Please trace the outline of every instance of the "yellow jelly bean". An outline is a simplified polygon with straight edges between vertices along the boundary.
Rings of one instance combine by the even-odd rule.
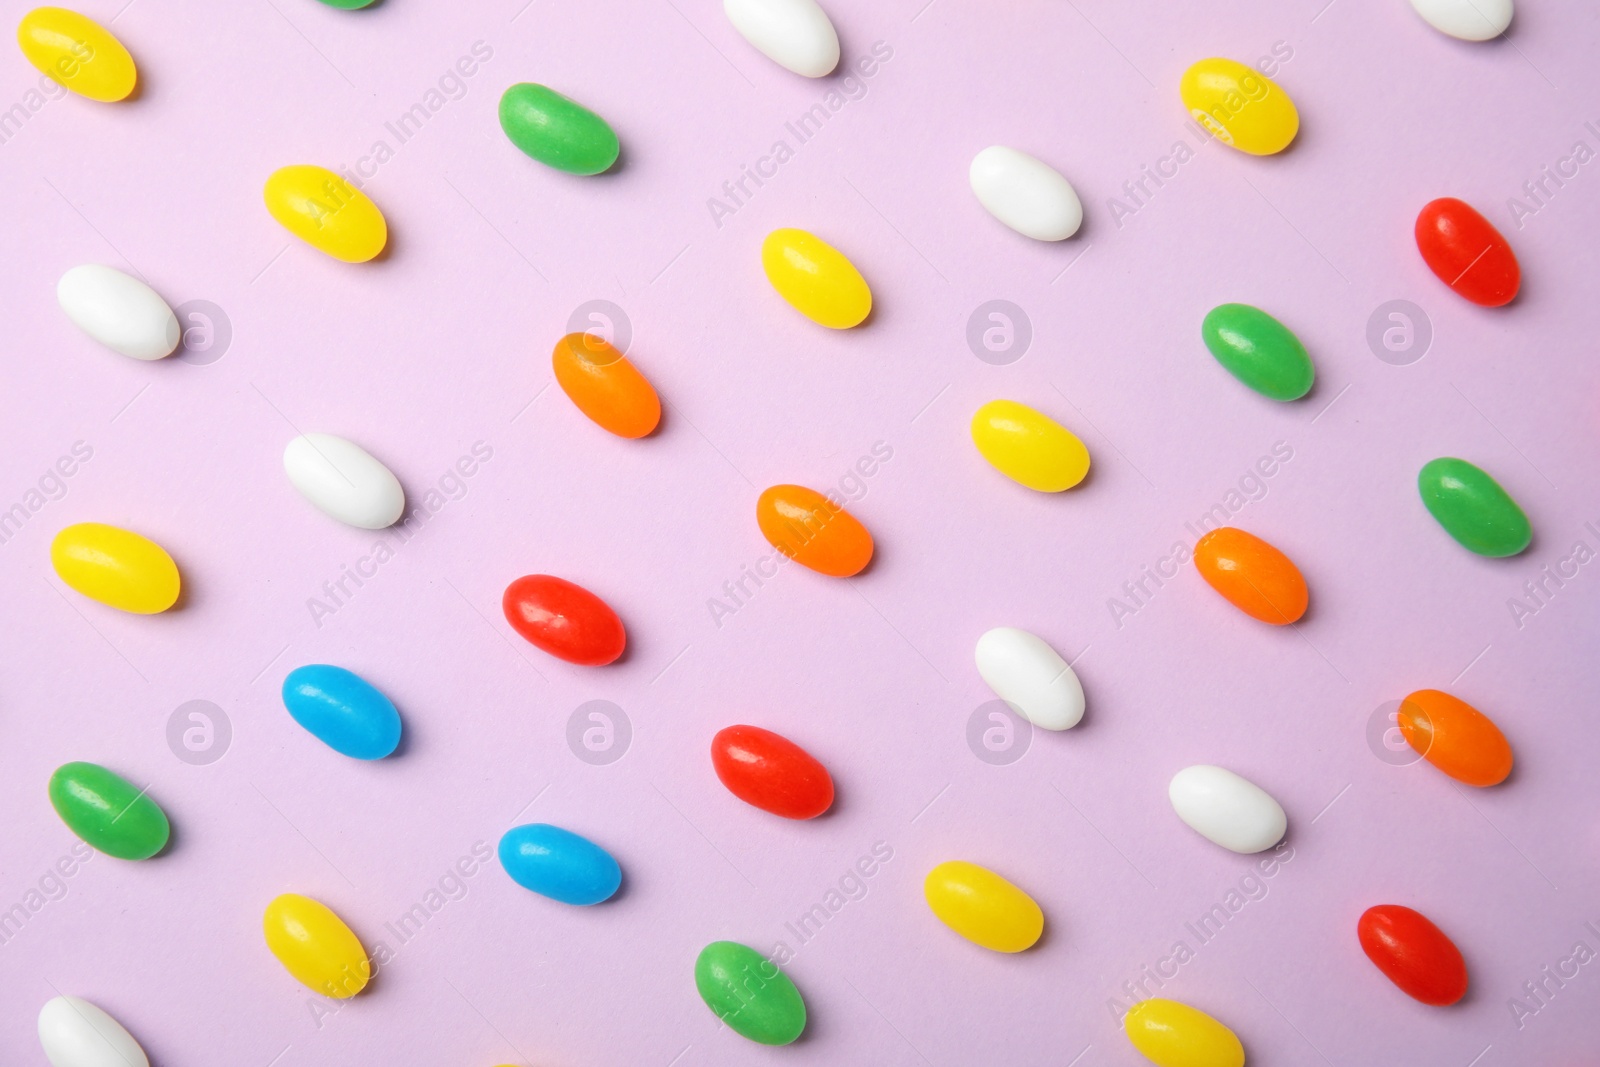
[[[1291,143],[1297,133],[1299,122],[1297,110],[1286,91],[1257,70],[1230,59],[1210,58],[1197,61],[1183,75],[1180,84],[1181,99],[1193,117],[1224,143],[1252,155],[1270,155],[1281,151]]]
[[[1086,476],[1090,466],[1090,456],[1086,447],[1078,437],[1044,414],[1018,402],[1007,400],[995,400],[981,406],[971,420],[971,434],[975,445],[986,460],[1003,474],[1026,487],[1045,492],[1059,492],[1077,485]]]
[[[316,900],[296,894],[282,894],[267,906],[263,923],[265,938],[269,949],[295,979],[314,991],[337,999],[347,999],[361,992],[371,978],[372,968],[361,942],[346,924],[330,909]]]
[[[861,324],[871,310],[872,296],[867,282],[848,258],[823,240],[806,231],[788,228],[775,230],[767,236],[762,247],[763,268],[771,285],[790,304],[813,321],[830,328],[845,329]]]
[[[62,529],[51,543],[51,562],[57,574],[67,585],[82,594],[114,608],[137,614],[154,614],[167,610],[176,602],[180,589],[180,576],[173,558],[158,544],[138,534],[115,526],[97,523],[80,523]]]
[[[1044,918],[1040,907],[1028,894],[998,874],[981,866],[966,861],[947,861],[929,871],[924,884],[925,899],[937,918],[956,933],[981,946],[995,951],[1011,953],[1022,951],[1032,946],[1042,934]]]
[[[1124,1029],[1130,1041],[1139,1052],[1158,1067],[1243,1067],[1245,1060],[1244,1050],[1237,1036],[1227,1027],[1205,1013],[1180,1002],[1153,997],[1135,1004],[1124,1017]]]
[[[95,21],[77,12],[57,7],[41,7],[28,12],[19,24],[17,33],[19,45],[26,59],[40,71],[69,90],[91,99],[104,102],[120,101],[133,93],[137,80],[137,70],[132,56],[116,37]]]
[[[295,236],[336,259],[351,263],[368,262],[384,249],[387,238],[387,227],[383,214],[373,201],[341,175],[322,167],[313,165],[292,165],[278,169],[267,180],[264,191],[265,204],[272,216]]]

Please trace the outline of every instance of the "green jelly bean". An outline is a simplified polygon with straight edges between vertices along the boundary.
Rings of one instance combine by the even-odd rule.
[[[50,800],[58,814],[72,832],[98,851],[120,859],[141,860],[154,856],[166,846],[170,835],[170,824],[163,810],[140,789],[106,768],[87,762],[73,762],[60,766],[50,778],[48,789]]]
[[[1531,542],[1532,532],[1529,520],[1514,499],[1485,471],[1463,459],[1443,457],[1432,460],[1423,466],[1418,475],[1418,488],[1425,506],[1442,527],[1461,545],[1477,554],[1492,557],[1506,557],[1522,552]]]
[[[605,120],[585,107],[545,86],[520,82],[505,91],[499,105],[499,119],[504,131],[513,144],[530,157],[556,169],[580,175],[599,174],[609,169],[618,158],[620,147],[616,134]]]
[[[796,986],[778,967],[752,948],[731,941],[719,941],[706,945],[695,963],[695,979],[698,992],[706,1004],[726,1025],[745,1038],[767,1045],[786,1045],[797,1039],[807,1025],[805,1004]]]
[[[320,0],[326,5],[335,8],[349,10],[364,8],[373,4],[377,0]]]
[[[1311,389],[1315,374],[1314,367],[1304,347],[1294,333],[1266,312],[1249,305],[1230,303],[1217,306],[1207,314],[1202,323],[1202,337],[1211,353],[1223,367],[1251,389],[1271,399],[1285,401],[1299,399]]]

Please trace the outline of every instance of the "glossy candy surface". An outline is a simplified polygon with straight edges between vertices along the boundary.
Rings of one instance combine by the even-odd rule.
[[[1308,591],[1305,581],[1293,562],[1273,545],[1247,532],[1232,527],[1222,527],[1209,532],[1197,542],[1194,552],[1196,566],[1203,579],[1226,599],[1251,617],[1277,626],[1299,621],[1308,607]]]
[[[46,1003],[39,1013],[37,1027],[41,1047],[51,1067],[149,1067],[148,1058],[137,1041],[116,1019],[93,1003],[74,996],[57,996]]]
[[[720,730],[712,739],[711,752],[715,773],[724,786],[742,801],[773,814],[792,819],[809,819],[824,813],[833,803],[834,785],[827,769],[800,746],[779,734],[756,726],[736,725]]]
[[[980,454],[1001,473],[1022,485],[1041,492],[1059,492],[1077,485],[1089,472],[1090,458],[1087,448],[1077,436],[1041,412],[1012,400],[993,400],[983,405],[974,413],[970,426],[972,439]]]
[[[599,174],[611,168],[620,154],[620,143],[612,127],[601,117],[575,101],[543,85],[531,83],[518,83],[505,90],[499,104],[499,122],[508,139],[526,155],[557,170],[584,176]]]
[[[1032,633],[1012,627],[998,627],[985,632],[978,640],[974,653],[976,666],[985,683],[1016,712],[1035,726],[1050,730],[1065,730],[1077,725],[1084,714],[1086,703],[1081,683],[1072,668],[1051,645]]]
[[[1509,776],[1513,765],[1512,749],[1504,735],[1490,718],[1469,704],[1445,692],[1425,688],[1405,696],[1397,715],[1397,724],[1408,744],[1442,772],[1468,785],[1483,787],[1499,784]]]
[[[369,197],[339,174],[316,165],[290,165],[275,171],[266,182],[263,195],[268,212],[290,233],[313,247],[341,261],[355,263],[369,261],[381,253],[387,242],[387,224],[381,211]]]
[[[163,810],[145,791],[104,767],[89,762],[73,762],[62,765],[51,776],[48,786],[49,798],[58,815],[73,833],[99,852],[124,860],[145,860],[160,853],[170,839],[170,824]]]
[[[522,887],[562,903],[583,906],[598,904],[612,897],[621,885],[621,867],[609,852],[586,838],[562,828],[546,824],[528,824],[512,828],[503,835],[498,846],[499,862],[508,875]]]
[[[973,159],[969,168],[969,184],[983,207],[1003,224],[1021,234],[1040,241],[1061,241],[1074,235],[1081,225],[1083,216],[1082,204],[1075,190],[1066,178],[1047,164],[1019,150],[999,145],[983,149]]]
[[[282,698],[286,708],[297,723],[331,748],[345,756],[365,760],[379,759],[390,755],[400,743],[402,724],[398,711],[386,696],[360,676],[341,667],[326,665],[306,665],[291,671],[282,684]]]
[[[403,488],[391,470],[357,444],[344,438],[324,433],[306,433],[291,440],[285,448],[282,461],[285,472],[297,491],[323,513],[345,524],[362,529],[383,529],[398,521],[404,511],[405,499]]]
[[[57,295],[59,305],[75,325],[99,343],[123,355],[142,360],[156,360],[173,353],[181,339],[181,330],[175,314],[162,297],[142,281],[113,268],[97,264],[86,264],[68,270],[58,282]]]
[[[1519,505],[1487,472],[1463,459],[1442,457],[1425,464],[1418,473],[1418,489],[1426,508],[1451,537],[1470,551],[1488,557],[1514,556],[1527,548],[1532,539],[1531,525]]]
[[[552,362],[556,382],[582,413],[602,428],[618,436],[633,439],[645,437],[655,430],[661,417],[660,399],[651,384],[617,348],[596,335],[579,332],[566,335],[554,347]]]
[[[1369,908],[1358,920],[1358,936],[1362,949],[1383,974],[1405,993],[1424,1004],[1439,1006],[1454,1004],[1464,996],[1468,987],[1468,975],[1464,959],[1452,940],[1422,914],[1406,906],[1387,904]]]
[[[1251,389],[1271,399],[1285,401],[1299,399],[1311,389],[1315,374],[1313,365],[1304,347],[1295,334],[1272,316],[1250,305],[1229,303],[1214,307],[1203,319],[1201,331],[1204,342],[1211,353],[1226,370]]]
[[[1026,950],[1037,942],[1043,931],[1044,916],[1037,903],[1024,891],[994,871],[966,861],[946,861],[930,871],[924,882],[925,899],[937,918],[956,933],[980,946],[999,952],[1012,953]]]
[[[806,1025],[806,1006],[796,986],[777,966],[752,948],[735,942],[717,941],[706,946],[695,961],[694,974],[697,991],[710,1010],[736,1033],[750,1040],[769,1045],[787,1045],[799,1037]]]
[[[373,4],[377,0],[321,0],[322,3],[334,8],[346,10],[352,10],[364,8]]]
[[[787,228],[772,231],[762,243],[762,266],[771,285],[789,304],[816,323],[833,329],[846,329],[860,324],[871,311],[872,297],[867,282],[850,260],[822,239],[803,230]]]
[[[77,592],[114,608],[136,614],[153,614],[168,610],[176,601],[180,591],[180,577],[175,562],[163,548],[145,537],[122,528],[98,523],[80,523],[62,529],[51,543],[51,562],[59,578]]]
[[[1273,847],[1283,838],[1287,828],[1286,814],[1280,804],[1263,789],[1234,772],[1217,766],[1197,765],[1180,770],[1169,783],[1169,801],[1183,822],[1214,843],[1239,854],[1254,854]]]
[[[1503,306],[1513,300],[1520,288],[1520,266],[1508,242],[1490,222],[1471,206],[1456,198],[1441,198],[1428,203],[1417,216],[1414,234],[1419,251],[1430,270],[1455,292],[1472,303],[1487,307]]]
[[[849,577],[861,571],[870,562],[873,552],[873,540],[866,528],[841,506],[836,506],[823,495],[801,485],[776,485],[764,490],[756,503],[757,521],[763,536],[784,555],[819,573],[837,577]]]
[[[1128,1039],[1143,1056],[1158,1067],[1244,1067],[1245,1056],[1242,1044],[1230,1029],[1208,1014],[1181,1002],[1160,998],[1153,998],[1136,1003],[1123,1018],[1123,1026]]]
[[[1180,95],[1184,105],[1195,119],[1223,143],[1253,155],[1270,155],[1281,151],[1293,141],[1299,126],[1298,112],[1287,92],[1257,70],[1231,59],[1209,58],[1198,61],[1186,70],[1180,82]]]
[[[823,77],[834,71],[840,56],[840,45],[834,26],[823,8],[813,0],[723,0],[725,14],[738,32],[752,45],[773,61],[793,72],[811,78]]]
[[[58,7],[39,7],[25,14],[17,29],[18,43],[26,59],[37,69],[72,92],[96,101],[111,102],[123,100],[133,92],[137,82],[137,71],[133,58],[119,40],[100,24],[78,12]]]
[[[1431,26],[1443,33],[1466,41],[1484,41],[1497,37],[1509,27],[1513,16],[1513,0],[1410,0],[1413,7]]]
[[[626,644],[626,636],[622,621],[602,599],[576,584],[551,575],[528,575],[515,580],[504,591],[502,606],[507,620],[522,637],[550,655],[578,665],[595,666],[609,664],[622,655]]]
[[[372,976],[372,968],[366,952],[356,935],[333,911],[317,900],[297,894],[282,894],[270,902],[264,914],[263,929],[267,947],[295,979],[315,992],[338,999],[347,999],[361,992]]]

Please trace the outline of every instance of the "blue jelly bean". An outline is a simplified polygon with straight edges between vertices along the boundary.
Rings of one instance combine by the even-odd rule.
[[[285,706],[297,723],[337,752],[357,759],[372,760],[389,756],[399,744],[402,729],[400,716],[392,702],[363,678],[343,668],[327,665],[306,665],[291,671],[284,681],[282,695]]]
[[[562,828],[546,824],[529,824],[515,827],[504,834],[498,848],[500,863],[513,880],[527,889],[561,902],[576,905],[593,905],[609,899],[620,888],[621,868],[609,852],[585,838]]]

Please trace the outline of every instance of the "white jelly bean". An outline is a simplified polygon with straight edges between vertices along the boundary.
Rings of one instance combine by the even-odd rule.
[[[1029,237],[1043,241],[1058,241],[1072,236],[1080,227],[1083,215],[1081,200],[1065,177],[1045,163],[1023,152],[1004,146],[991,146],[975,155],[969,170],[969,179],[973,191],[984,207],[1005,225]]]
[[[1173,777],[1169,786],[1169,798],[1176,813],[1190,827],[1216,844],[1240,854],[1257,853],[1272,847],[1282,839],[1288,825],[1285,811],[1272,796],[1250,781],[1224,768],[1198,764],[1184,769]]]
[[[138,1043],[121,1024],[97,1006],[78,997],[58,996],[45,1004],[38,1017],[39,1038],[46,1058],[53,1067],[149,1067],[149,1061]]]
[[[1048,730],[1066,730],[1078,724],[1085,710],[1085,698],[1080,682],[1071,667],[1050,645],[1032,633],[1017,628],[1001,627],[984,633],[975,647],[976,666],[985,683],[1014,710],[1034,725]]]
[[[822,77],[834,71],[840,56],[840,46],[834,26],[825,11],[813,0],[724,0],[725,13],[737,31],[756,48],[778,64],[795,73],[812,78]]]
[[[1483,41],[1497,37],[1507,29],[1513,17],[1513,0],[1411,0],[1412,6],[1426,21],[1440,32],[1466,41]]]
[[[343,438],[323,433],[307,433],[290,441],[283,454],[284,469],[296,489],[317,508],[338,521],[363,529],[380,529],[390,526],[401,517],[405,504],[404,492],[397,478],[387,467],[356,444]]]
[[[97,341],[121,354],[142,360],[156,360],[171,354],[179,344],[182,332],[175,314],[162,297],[142,281],[113,268],[96,264],[73,267],[58,281],[58,302],[73,323]]]

